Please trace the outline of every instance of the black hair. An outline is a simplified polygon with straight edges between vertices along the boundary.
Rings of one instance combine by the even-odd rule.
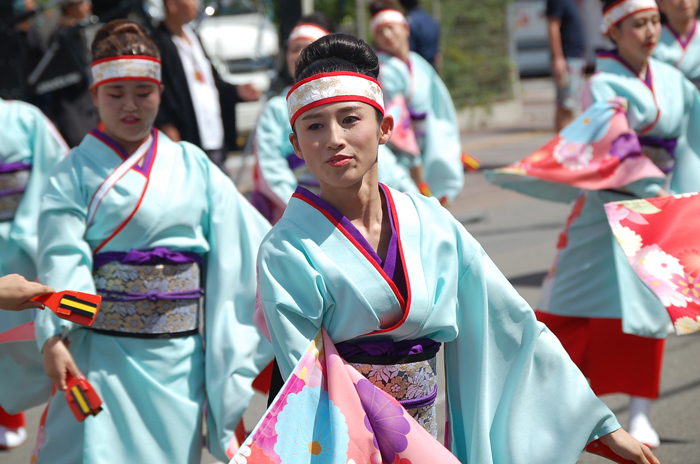
[[[315,12],[301,18],[297,23],[297,25],[302,24],[313,24],[318,26],[331,33],[335,32],[335,24],[329,16],[321,12]]]
[[[369,45],[362,40],[347,34],[337,33],[325,36],[321,38],[304,48],[296,62],[296,82],[320,73],[344,71],[356,72],[377,79],[379,72],[379,61],[377,56]]]
[[[601,0],[602,4],[602,7],[603,11],[604,11],[619,1],[620,0]]]
[[[304,48],[296,62],[296,82],[318,74],[331,72],[346,71],[359,73],[377,79],[379,72],[379,61],[377,56],[370,46],[361,39],[347,34],[336,33],[322,37]],[[382,113],[377,110],[377,121],[381,123],[383,119]]]
[[[111,57],[126,55],[142,55],[160,59],[160,51],[142,26],[135,22],[121,19],[117,19],[106,24],[97,31],[91,47],[93,61]]]
[[[405,10],[408,11],[418,7],[418,0],[399,0],[401,5],[402,5]]]
[[[371,16],[373,16],[382,11],[391,9],[400,11],[400,8],[397,3],[393,0],[375,0],[370,3],[369,8]]]

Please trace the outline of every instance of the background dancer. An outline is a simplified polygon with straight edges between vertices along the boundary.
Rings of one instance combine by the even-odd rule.
[[[555,333],[574,360],[591,382],[591,387],[597,394],[624,393],[631,396],[629,431],[636,438],[652,447],[659,446],[659,438],[649,419],[650,402],[658,397],[665,335],[670,321],[663,305],[635,274],[624,253],[635,253],[634,244],[624,252],[615,242],[603,206],[607,202],[666,195],[662,179],[646,178],[614,190],[583,191],[576,201],[566,227],[559,238],[558,253],[551,271],[545,279],[537,317]],[[586,104],[609,101],[618,96],[627,99],[629,124],[639,137],[642,151],[670,178],[666,188],[676,193],[693,192],[700,190],[700,139],[693,128],[700,127],[700,97],[695,87],[676,69],[651,57],[661,32],[659,13],[654,0],[607,0],[604,5],[603,30],[617,46],[616,51],[599,53],[594,76],[590,79],[584,92]],[[559,135],[573,142],[562,147],[579,147],[570,154],[575,163],[577,152],[585,157],[586,141],[578,137],[573,123]],[[658,265],[664,266],[662,255]]]
[[[288,112],[294,132],[290,138],[296,151],[320,181],[322,193],[318,196],[299,186],[281,219],[262,243],[258,257],[259,297],[256,318],[271,338],[282,375],[286,379],[323,326],[341,354],[375,385],[396,398],[416,400],[410,412],[433,436],[437,436],[434,399],[437,391],[436,352],[445,342],[450,449],[461,462],[494,462],[507,456],[520,463],[549,462],[574,463],[587,442],[600,437],[621,455],[640,463],[658,463],[649,450],[621,430],[613,414],[594,394],[553,335],[546,329],[465,229],[436,201],[417,194],[402,194],[377,182],[377,148],[391,137],[393,119],[385,115],[383,94],[376,80],[380,60],[364,42],[350,35],[334,34],[319,39],[304,50],[297,62],[297,82],[288,97]],[[403,365],[386,360],[401,356]],[[352,361],[353,355],[365,359]]]
[[[407,21],[394,2],[389,0],[376,0],[369,5],[372,16],[371,27],[381,67],[379,78],[387,102],[391,102],[399,94],[405,99],[421,156],[402,157],[411,165],[413,179],[417,184],[426,183],[433,195],[445,203],[451,202],[464,187],[464,170],[461,158],[461,144],[454,105],[447,89],[433,67],[417,53],[410,51],[409,40],[410,31]]]
[[[286,98],[289,86],[278,95],[269,100],[261,116],[255,131],[255,147],[256,161],[252,202],[267,219],[274,223],[279,219],[296,188],[300,185],[315,192],[319,192],[319,184],[316,178],[307,168],[304,161],[295,155],[289,136],[292,131],[287,113]],[[334,26],[331,20],[323,13],[314,13],[301,19],[289,36],[286,54],[286,65],[290,75],[294,76],[296,60],[304,48],[319,38],[333,32]],[[418,191],[407,170],[404,166],[398,163],[395,156],[387,146],[380,146],[379,171],[380,180],[388,185],[401,191]]]
[[[654,53],[654,57],[680,69],[696,86],[700,86],[700,35],[697,30],[698,0],[658,0],[659,9],[664,14],[666,22],[662,26],[662,32]]]
[[[175,143],[153,126],[161,96],[159,51],[138,24],[121,20],[108,23],[97,33],[93,46],[93,97],[105,129],[92,131],[55,170],[42,203],[39,244],[41,282],[60,288],[99,294],[104,298],[98,315],[91,328],[79,327],[44,311],[37,318],[37,341],[43,349],[46,372],[60,390],[66,390],[66,377],[84,374],[103,400],[103,412],[82,422],[76,421],[62,395],[56,395],[49,403],[34,455],[39,463],[199,463],[202,443],[202,415],[206,407],[210,451],[221,460],[226,459],[234,431],[253,393],[251,383],[260,370],[271,361],[272,351],[253,324],[256,251],[270,224],[238,193],[231,180],[198,148],[186,142]],[[199,327],[201,299],[205,292],[203,326]]]
[[[37,278],[37,226],[40,208],[40,199],[47,185],[49,173],[68,152],[68,147],[49,120],[34,106],[18,101],[0,101],[0,276],[15,273],[30,281]],[[50,387],[42,375],[42,358],[33,341],[16,341],[9,343],[0,343],[0,372],[5,372],[0,377],[0,448],[14,448],[26,440],[23,414],[10,415],[3,408],[19,413],[24,410],[45,402]],[[0,311],[0,333],[33,322],[34,311],[15,313]]]

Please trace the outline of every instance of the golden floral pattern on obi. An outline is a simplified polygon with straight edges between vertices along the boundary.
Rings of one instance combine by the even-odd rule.
[[[20,192],[2,195],[2,193],[26,189],[30,175],[30,169],[6,173],[0,173],[0,221],[8,221],[13,219],[24,195],[24,192]]]
[[[399,401],[414,400],[431,395],[437,386],[437,367],[436,356],[431,359],[412,363],[389,365],[380,365],[357,363],[350,363],[355,369],[376,386],[386,392]],[[407,410],[407,412],[435,438],[437,438],[437,420],[435,402],[427,406]]]
[[[198,329],[200,299],[162,299],[158,298],[120,301],[110,301],[104,298],[122,298],[117,294],[112,292],[135,294],[146,294],[180,292],[188,290],[196,290],[200,288],[200,269],[198,263],[143,265],[122,264],[115,260],[96,269],[93,274],[97,291],[103,298],[101,306],[92,328],[110,331],[146,334],[171,334]]]

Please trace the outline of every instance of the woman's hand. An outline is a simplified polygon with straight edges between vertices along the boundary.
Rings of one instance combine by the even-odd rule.
[[[44,294],[54,292],[53,288],[34,282],[29,282],[23,277],[17,274],[11,274],[6,276],[0,277],[0,309],[11,311],[19,311],[32,308],[43,309],[44,305],[36,301],[30,299]]]
[[[61,338],[61,335],[57,335],[47,340],[43,348],[44,364],[45,374],[54,381],[58,390],[65,391],[67,388],[67,374],[77,377],[83,377],[77,366],[68,348]]]
[[[648,447],[638,441],[621,428],[613,432],[600,438],[600,441],[609,447],[614,453],[623,458],[633,461],[638,464],[660,464],[660,461],[656,458]]]

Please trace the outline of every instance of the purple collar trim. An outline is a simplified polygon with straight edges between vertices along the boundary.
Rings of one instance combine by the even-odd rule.
[[[647,65],[647,71],[646,78],[642,79],[632,66],[621,57],[619,55],[616,49],[612,51],[604,51],[598,52],[597,56],[600,58],[608,58],[613,59],[617,61],[628,69],[632,74],[638,78],[653,92],[652,77],[651,66]]]
[[[89,133],[113,149],[124,161],[128,159],[129,155],[120,144],[103,132],[98,129],[94,129]],[[147,176],[150,170],[155,151],[156,141],[156,128],[151,129],[152,142],[146,154],[143,166],[139,166],[139,164],[134,165],[133,169],[135,169]]]
[[[12,163],[0,163],[0,174],[9,173],[31,169],[32,164],[23,162],[14,162]]]
[[[202,265],[203,261],[201,256],[193,252],[183,252],[173,251],[163,247],[159,247],[152,250],[142,251],[132,249],[128,252],[105,252],[94,255],[93,260],[93,269],[97,269],[102,266],[111,262],[117,261],[123,264],[131,264],[135,265],[150,264],[183,264],[195,262]]]
[[[384,197],[389,215],[391,227],[391,238],[385,261],[381,259],[365,238],[353,224],[335,208],[324,200],[302,187],[298,187],[295,193],[300,194],[312,202],[318,207],[328,212],[363,248],[382,268],[390,279],[393,280],[396,268],[396,262],[399,255],[398,250],[398,243],[394,219],[384,186],[380,183],[380,187]]]
[[[691,42],[696,31],[697,21],[695,20],[691,29],[686,39],[684,41],[682,38],[669,24],[664,25],[674,36],[684,50],[685,50],[689,43]]]

